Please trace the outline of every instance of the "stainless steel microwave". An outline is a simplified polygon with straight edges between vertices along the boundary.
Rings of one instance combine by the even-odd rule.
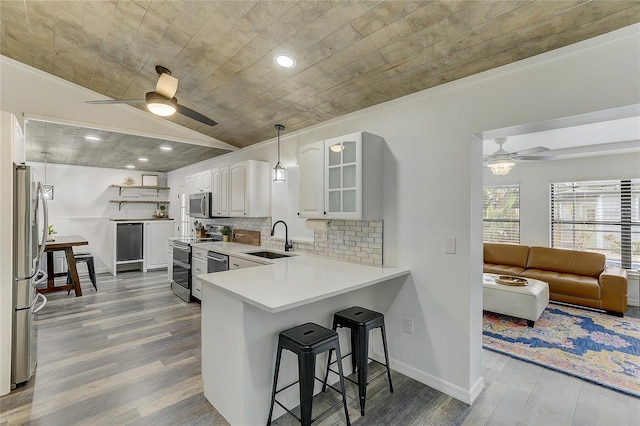
[[[211,218],[211,192],[200,192],[200,193],[189,194],[189,214],[191,217],[204,218]]]

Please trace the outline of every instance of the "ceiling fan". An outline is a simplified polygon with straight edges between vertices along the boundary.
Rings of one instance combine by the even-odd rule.
[[[93,104],[146,104],[146,108],[154,114],[161,116],[168,116],[173,115],[176,111],[188,117],[212,127],[218,123],[200,113],[178,103],[178,100],[174,96],[177,90],[178,83],[178,79],[171,76],[171,71],[162,66],[158,65],[154,68],[159,76],[155,91],[146,93],[145,99],[123,99],[86,101],[86,103]]]
[[[504,175],[508,174],[517,161],[543,161],[555,159],[555,156],[541,155],[530,155],[550,150],[546,147],[535,147],[516,152],[508,152],[503,149],[503,144],[507,142],[507,138],[496,138],[495,141],[498,144],[499,148],[496,152],[484,158],[485,165],[491,170],[494,175]]]

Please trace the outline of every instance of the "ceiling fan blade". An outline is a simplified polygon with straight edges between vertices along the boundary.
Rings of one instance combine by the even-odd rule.
[[[516,160],[533,161],[542,161],[551,160],[557,158],[554,156],[522,156],[518,155],[516,158],[518,159]]]
[[[546,147],[538,146],[540,147],[535,147],[516,152],[515,154],[519,156],[537,153],[550,150]]]
[[[145,103],[145,99],[125,99],[117,100],[113,99],[115,100],[104,100],[86,101],[84,102],[91,104],[138,104]]]
[[[175,95],[178,85],[178,79],[166,73],[162,73],[159,77],[156,87],[155,92],[171,100]]]
[[[197,121],[199,121],[210,126],[214,126],[218,123],[202,114],[182,105],[178,104],[177,107],[177,111],[182,114]]]

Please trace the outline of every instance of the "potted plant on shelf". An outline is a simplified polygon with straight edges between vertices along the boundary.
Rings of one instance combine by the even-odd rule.
[[[230,239],[231,229],[229,226],[224,226],[220,228],[220,231],[223,237],[223,241],[225,242],[229,242]]]
[[[54,230],[54,226],[52,225],[48,225],[47,232],[48,230],[48,234],[47,241],[55,241],[54,237],[55,236],[53,235],[58,233]]]

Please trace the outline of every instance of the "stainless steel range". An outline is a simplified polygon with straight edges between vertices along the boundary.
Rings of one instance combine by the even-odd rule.
[[[215,241],[222,241],[223,239],[220,229],[223,225],[205,225],[206,233],[205,237],[199,238],[187,238],[177,239],[173,241],[173,261],[171,266],[173,271],[173,278],[171,286],[174,294],[186,302],[191,302],[191,289],[192,285],[191,281],[191,245],[198,242]]]
[[[190,303],[191,273],[191,250],[190,243],[182,240],[175,240],[173,243],[173,260],[171,265],[173,272],[172,287],[173,293],[185,301]]]

